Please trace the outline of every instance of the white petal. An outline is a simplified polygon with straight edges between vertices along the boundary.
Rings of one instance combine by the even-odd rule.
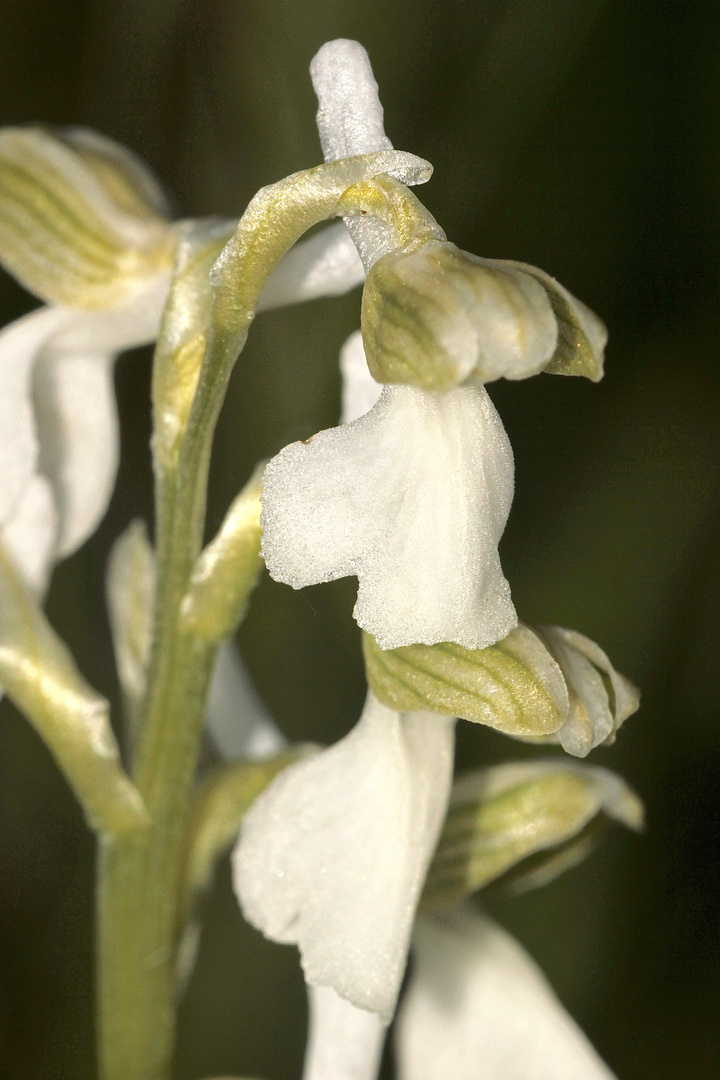
[[[104,514],[113,489],[119,457],[119,437],[113,385],[113,356],[105,354],[62,354],[50,349],[45,351],[36,365],[33,382],[33,394],[40,445],[39,467],[51,482],[60,514],[59,557],[67,556],[77,549],[94,530]]]
[[[0,540],[29,586],[38,598],[43,597],[55,557],[58,525],[58,516],[50,484],[44,477],[36,475],[29,480],[22,497],[13,514],[6,522],[0,531]]]
[[[363,714],[355,729],[335,746],[282,772],[246,815],[234,860],[234,886],[247,918],[273,940],[298,943],[307,982],[333,987],[342,997],[390,1022],[403,975],[414,911],[445,812],[452,775],[454,722],[428,713],[398,714],[384,707],[370,694]]]
[[[341,423],[345,424],[350,423],[366,413],[377,403],[383,388],[371,375],[367,364],[361,333],[359,329],[349,337],[341,349],[340,358],[340,366],[342,378],[342,402]]]
[[[415,935],[415,969],[398,1019],[396,1044],[399,1080],[598,1080],[614,1080],[612,1074],[555,996],[540,969],[516,941],[492,921],[467,908],[440,919],[418,919]]]
[[[210,735],[221,755],[230,760],[241,757],[252,760],[259,760],[280,753],[285,745],[285,740],[264,705],[251,681],[238,649],[234,642],[226,642],[218,650],[210,686],[207,708],[207,726]]]
[[[3,329],[0,333],[0,522],[6,520],[13,510],[36,467],[38,448],[31,403],[30,382],[35,361],[44,343],[62,323],[66,317],[60,308],[40,308]]]
[[[338,221],[317,234],[299,243],[286,254],[273,272],[261,294],[257,307],[258,311],[294,304],[324,296],[336,296],[344,294],[363,282],[365,278],[365,272],[360,258],[344,224]]]
[[[104,515],[114,486],[119,456],[119,434],[113,382],[113,363],[118,352],[155,340],[169,283],[166,275],[159,275],[136,290],[130,299],[108,310],[90,312],[58,307],[62,320],[38,356],[33,377],[33,401],[40,445],[39,467],[52,483],[60,515],[59,558],[71,554],[91,535]]]
[[[377,1077],[386,1029],[377,1014],[359,1008],[342,998],[330,987],[317,986],[308,988],[310,1011],[309,1033],[302,1080],[373,1080]]]
[[[513,456],[504,428],[484,388],[468,385],[437,396],[411,387],[386,387],[374,409],[352,424],[320,433],[307,442],[289,445],[266,466],[263,494],[263,554],[272,577],[296,588],[349,575],[360,578],[355,620],[387,649],[415,643],[453,641],[470,648],[483,648],[506,636],[517,622],[508,587],[500,566],[497,545],[505,525],[513,494]]]
[[[310,63],[310,73],[319,105],[317,121],[323,153],[327,162],[354,155],[392,149],[392,145],[384,131],[382,107],[379,100],[378,89],[366,50],[357,41],[338,39],[324,44]]]

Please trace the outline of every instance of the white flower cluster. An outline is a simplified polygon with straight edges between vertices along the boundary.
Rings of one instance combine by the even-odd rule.
[[[458,251],[398,179],[383,176],[348,187],[338,206],[346,218],[289,251],[268,279],[257,310],[345,292],[366,279],[361,330],[342,349],[343,400],[341,425],[283,449],[265,468],[262,499],[263,557],[273,578],[297,588],[352,574],[359,582],[355,618],[383,654],[398,650],[397,665],[421,664],[412,647],[438,648],[443,664],[414,673],[404,689],[422,704],[422,686],[442,684],[446,663],[463,662],[462,695],[488,695],[487,708],[467,718],[490,715],[509,691],[502,671],[475,678],[478,652],[506,642],[500,662],[521,673],[539,656],[546,667],[544,715],[558,722],[535,733],[579,757],[611,738],[637,704],[636,692],[592,641],[556,627],[535,633],[519,625],[497,550],[513,499],[513,458],[509,441],[484,384],[495,378],[523,379],[542,370],[600,378],[605,335],[602,323],[553,279],[529,266],[478,259]],[[328,750],[310,750],[278,775],[246,814],[233,858],[235,888],[245,916],[273,940],[298,944],[312,1003],[305,1080],[374,1080],[413,944],[416,961],[396,1029],[400,1080],[610,1080],[611,1076],[522,949],[491,921],[469,908],[417,916],[436,847],[448,859],[438,878],[463,895],[507,865],[508,827],[487,837],[487,801],[532,781],[547,834],[534,821],[535,853],[576,839],[599,811],[635,827],[639,816],[625,786],[605,772],[578,766],[560,778],[568,797],[561,813],[542,802],[549,764],[507,773],[500,785],[484,781],[467,796],[481,837],[445,840],[453,780],[455,713],[392,705],[371,690],[354,731]],[[47,304],[0,333],[0,551],[41,598],[54,563],[78,549],[106,511],[118,464],[118,426],[112,385],[113,363],[119,352],[157,339],[177,253],[186,233],[168,220],[162,195],[149,171],[125,150],[93,133],[9,129],[0,134],[0,251],[9,269]],[[392,151],[367,53],[356,42],[336,41],[324,46],[311,64],[325,162]],[[278,753],[282,737],[259,705],[231,650],[221,650],[210,700],[211,728],[223,753],[251,758]],[[149,623],[125,657],[139,701],[144,685]],[[255,722],[233,728],[232,717],[241,698]],[[155,588],[148,554],[145,599]],[[215,268],[238,251],[230,243]]]

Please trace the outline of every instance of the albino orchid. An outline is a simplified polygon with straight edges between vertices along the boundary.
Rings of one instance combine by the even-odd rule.
[[[342,426],[287,447],[267,465],[263,482],[263,556],[273,577],[296,587],[353,574],[360,580],[354,616],[381,649],[406,653],[407,679],[381,666],[378,653],[366,650],[367,676],[387,694],[444,704],[443,680],[457,689],[452,700],[469,704],[468,716],[516,734],[575,730],[589,672],[571,673],[556,649],[518,622],[496,552],[513,496],[513,460],[506,434],[480,379],[527,377],[542,369],[599,376],[604,335],[600,322],[551,279],[530,267],[474,259],[457,252],[418,203],[403,204],[416,229],[399,245],[393,210],[405,196],[397,185],[381,181],[354,196],[367,209],[344,219],[369,274],[363,297],[363,328],[342,347]],[[311,1016],[305,1080],[372,1080],[376,1074],[384,1026],[393,1016],[419,893],[448,803],[453,716],[400,711],[380,705],[371,691],[358,727],[333,747],[290,768],[274,781],[245,817],[233,860],[235,889],[247,918],[273,940],[297,942],[310,992]],[[319,101],[318,123],[326,160],[389,148],[376,87],[365,51],[354,42],[334,42],[322,48],[310,67]],[[573,837],[599,811],[598,790],[625,791],[619,781],[581,771],[575,781],[549,765],[549,788],[562,802],[573,782],[580,792],[567,820],[555,810],[547,817],[547,847]],[[402,1066],[406,1077],[448,1076],[442,1044],[434,1058],[429,1047]],[[414,653],[442,641],[469,652],[455,684],[451,667],[462,661],[451,651],[434,665]],[[449,840],[448,863],[438,864],[435,887],[465,894],[452,876],[456,850]],[[522,856],[511,834],[502,838],[510,865]],[[502,1034],[488,1047],[485,1062],[502,1056]],[[576,328],[587,349],[579,361],[570,343]],[[497,641],[500,649],[489,667],[482,652]],[[518,640],[503,653],[504,640],[511,631]],[[516,978],[519,994],[528,978],[525,969]]]

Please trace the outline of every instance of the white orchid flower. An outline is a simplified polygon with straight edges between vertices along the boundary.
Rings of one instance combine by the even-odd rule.
[[[375,405],[358,338],[347,354],[353,374],[366,389],[361,408],[343,408],[347,428],[335,428],[285,448],[267,467],[263,499],[263,553],[271,576],[295,588],[354,574],[360,580],[354,618],[384,649],[449,641],[471,648],[485,648],[508,634],[518,622],[497,550],[513,497],[513,458],[503,427],[483,384],[499,377],[524,379],[543,370],[600,378],[606,332],[598,318],[548,275],[524,264],[481,259],[458,250],[426,211],[402,185],[378,179],[348,200],[347,226],[369,275],[363,292],[362,334],[370,370],[385,387]],[[389,149],[377,87],[366,52],[357,42],[341,40],[323,45],[310,66],[319,103],[318,124],[325,160]]]
[[[357,1007],[378,1014],[385,1025],[391,1020],[404,971],[415,909],[446,810],[452,777],[454,721],[428,713],[399,714],[385,707],[370,693],[363,713],[354,730],[334,746],[285,770],[258,799],[245,817],[233,860],[235,889],[246,917],[273,941],[298,943],[306,979],[310,985],[328,986]]]
[[[418,919],[415,931],[413,973],[399,1013],[396,1030],[396,1051],[399,1080],[524,1080],[614,1080],[613,1075],[557,999],[540,969],[516,940],[487,917],[470,908],[461,908],[442,917]]]
[[[442,396],[411,387],[386,387],[376,404],[361,419],[357,401],[373,405],[372,380],[361,357],[362,343],[356,336],[345,351],[349,377],[358,387],[344,392],[356,402],[344,408],[344,418],[354,422],[287,447],[267,466],[263,496],[263,554],[271,576],[296,588],[353,574],[360,578],[355,618],[384,648],[452,640],[473,648],[484,647],[505,636],[518,621],[496,551],[514,494],[512,451],[499,418],[483,386],[462,387]],[[319,102],[318,123],[326,160],[388,148],[377,89],[365,50],[355,42],[334,42],[322,48],[310,67]],[[381,221],[351,221],[350,229],[366,265],[382,254],[388,241]]]
[[[177,232],[167,218],[164,196],[148,169],[126,149],[91,131],[77,128],[57,135],[38,129],[4,129],[0,134],[0,259],[9,271],[48,304],[0,331],[0,538],[36,592],[43,593],[53,562],[71,554],[91,535],[104,514],[113,488],[119,457],[118,423],[113,388],[113,364],[119,353],[156,340],[171,277]],[[363,281],[363,267],[343,225],[339,223],[294,248],[276,268],[258,305],[259,310],[346,291]]]

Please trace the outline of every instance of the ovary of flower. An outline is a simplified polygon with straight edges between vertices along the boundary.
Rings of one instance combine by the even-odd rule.
[[[352,1004],[378,1014],[385,1024],[390,1021],[403,977],[410,935],[418,898],[446,810],[452,776],[454,721],[427,713],[400,714],[384,707],[370,693],[362,717],[351,733],[334,746],[285,770],[247,813],[233,858],[235,889],[247,918],[272,940],[298,943],[307,982],[331,987]]]
[[[263,491],[263,555],[272,577],[296,588],[349,575],[358,575],[359,589],[354,614],[357,622],[387,649],[409,644],[454,641],[471,648],[483,648],[508,634],[518,620],[500,565],[497,546],[509,512],[513,491],[513,458],[505,430],[483,386],[465,386],[437,396],[411,387],[387,386],[373,409],[352,423],[320,433],[306,443],[293,443],[267,465]]]
[[[557,999],[543,974],[523,948],[495,922],[469,908],[462,908],[443,917],[418,919],[414,936],[414,967],[407,993],[400,1010],[396,1031],[396,1054],[399,1080],[546,1080],[614,1080],[613,1075]]]

